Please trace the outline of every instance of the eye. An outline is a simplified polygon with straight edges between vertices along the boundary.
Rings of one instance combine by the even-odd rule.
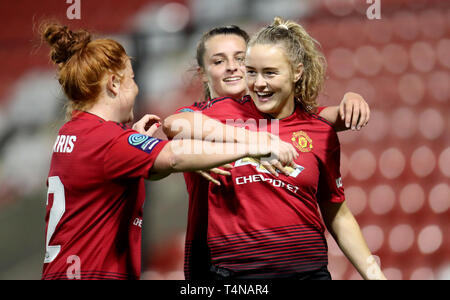
[[[224,61],[222,60],[217,60],[213,62],[215,64],[213,65],[218,65],[222,63]]]
[[[245,59],[244,57],[236,57],[236,59],[239,63],[243,63]]]
[[[255,76],[256,74],[257,73],[253,70],[247,70],[246,72],[248,76]]]

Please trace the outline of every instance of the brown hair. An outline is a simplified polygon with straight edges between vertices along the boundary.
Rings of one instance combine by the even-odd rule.
[[[316,100],[320,91],[324,84],[326,68],[326,61],[324,56],[319,50],[320,44],[310,36],[301,25],[289,20],[285,20],[279,17],[275,17],[273,23],[267,26],[262,29],[252,37],[249,43],[249,47],[256,44],[281,44],[292,66],[296,66],[301,62],[303,65],[303,72],[301,78],[295,83],[295,95],[296,101],[299,101],[307,111],[314,111],[318,105]]]
[[[115,41],[110,39],[99,39],[93,40],[91,35],[87,30],[72,31],[66,26],[55,23],[42,22],[40,26],[39,31],[42,39],[48,43],[51,47],[50,56],[51,60],[58,66],[58,78],[63,90],[69,101],[67,108],[68,118],[73,110],[83,110],[87,109],[95,103],[101,91],[101,82],[106,72],[112,72],[121,78],[119,72],[125,68],[127,55],[125,50],[122,45]]]
[[[205,45],[208,40],[213,37],[217,35],[236,35],[243,38],[246,44],[247,44],[249,40],[249,36],[246,31],[243,30],[239,27],[235,25],[229,25],[231,26],[216,27],[204,33],[201,38],[197,46],[196,58],[197,64],[200,68],[204,68],[204,55],[206,51],[206,47]],[[204,83],[204,101],[210,100],[211,93],[207,84],[208,83]]]

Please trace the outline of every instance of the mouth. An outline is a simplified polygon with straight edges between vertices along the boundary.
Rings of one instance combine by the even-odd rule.
[[[233,76],[231,77],[227,77],[223,79],[224,82],[228,84],[234,84],[239,82],[244,78],[241,76]]]
[[[266,102],[270,100],[274,93],[275,92],[255,92],[255,93],[257,96],[259,101],[262,102]]]

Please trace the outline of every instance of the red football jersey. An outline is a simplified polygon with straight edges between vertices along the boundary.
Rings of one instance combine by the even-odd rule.
[[[145,198],[144,178],[148,178],[152,166],[157,156],[167,142],[143,135],[122,124],[104,120],[95,115],[83,112],[75,112],[71,120],[62,126],[54,146],[48,178],[48,186],[46,220],[46,252],[44,262],[42,279],[139,279],[141,264],[141,241],[142,209]]]
[[[208,208],[208,190],[211,183],[196,173],[190,172],[184,174],[186,184],[189,197],[188,219],[186,236],[184,273],[186,279],[204,279],[210,277],[210,266],[211,262],[210,251],[207,242]],[[232,98],[226,97],[215,98],[205,102],[195,103],[190,106],[179,108],[176,113],[185,112],[201,111],[207,115],[224,123],[228,120],[235,121],[239,119],[243,121],[251,119],[258,120],[266,117],[257,110],[249,96],[245,96],[242,100],[237,100]],[[238,126],[248,125],[247,129],[254,130],[256,129],[251,122],[246,124],[244,122]],[[318,107],[319,114],[325,107]],[[208,109],[214,105],[214,109]]]
[[[208,206],[208,191],[210,182],[195,172],[185,172],[184,176],[189,198],[188,217],[185,246],[185,256],[184,271],[186,280],[197,279],[207,279],[210,275],[210,260],[209,249],[207,245]],[[223,101],[233,101],[241,104],[252,100],[248,97],[245,97],[241,100],[237,100],[227,97],[221,97],[212,99],[208,101],[195,103],[193,105],[179,108],[175,113],[186,112],[203,111],[216,103]],[[248,112],[237,106],[230,110],[222,112],[222,117],[233,120],[238,119],[249,118]],[[258,114],[251,117],[260,117]]]
[[[318,269],[327,264],[327,246],[324,234],[325,227],[321,218],[317,201],[343,202],[345,198],[340,173],[340,146],[336,133],[331,124],[315,114],[309,114],[297,105],[295,112],[289,117],[279,120],[273,120],[268,116],[260,113],[261,118],[266,117],[266,125],[259,120],[255,122],[261,130],[266,130],[276,134],[284,141],[293,144],[300,154],[295,162],[300,167],[290,170],[290,177],[280,173],[277,178],[263,168],[256,160],[248,158],[241,159],[235,162],[230,176],[214,176],[221,182],[221,186],[209,184],[208,223],[208,245],[213,265],[235,274],[239,278],[268,278],[288,276]],[[228,112],[238,110],[247,112],[248,119],[254,118],[257,111],[253,101],[242,101],[222,100],[202,111],[208,116],[223,121],[230,118]]]

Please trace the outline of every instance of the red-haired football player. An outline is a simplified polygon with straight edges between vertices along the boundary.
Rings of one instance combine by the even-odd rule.
[[[278,138],[267,134],[254,136],[262,143],[261,147],[251,149],[245,141],[233,144],[235,151],[224,153],[225,144],[190,140],[164,141],[148,136],[155,131],[159,118],[148,114],[134,126],[147,134],[141,134],[125,125],[133,120],[133,107],[138,90],[129,58],[121,44],[109,39],[92,39],[90,33],[84,30],[72,31],[68,27],[55,24],[42,24],[41,29],[43,38],[51,47],[50,57],[58,67],[58,79],[68,100],[68,121],[60,129],[53,150],[48,178],[47,210],[46,219],[46,249],[42,279],[138,279],[140,275],[142,211],[145,197],[144,179],[159,179],[173,172],[190,171],[218,166],[249,155],[256,157],[272,153],[288,165],[297,156],[293,146],[282,142],[281,147],[275,148],[273,142],[278,142]]]

